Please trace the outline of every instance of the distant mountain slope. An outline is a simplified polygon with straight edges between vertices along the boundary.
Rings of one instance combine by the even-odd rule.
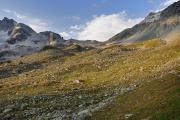
[[[102,43],[98,41],[94,40],[78,40],[74,39],[70,39],[66,41],[65,40],[65,44],[69,45],[70,44],[77,44],[81,46],[89,46],[93,47],[99,45],[103,44]]]
[[[30,27],[29,26],[22,23],[19,23],[12,19],[7,19],[9,18],[4,17],[4,19],[0,21],[0,61],[2,60],[13,59],[19,56],[25,55],[30,53],[38,51],[44,47],[50,45],[57,46],[55,47],[60,47],[64,46],[64,47],[68,46],[72,44],[77,44],[84,47],[91,47],[93,46],[100,45],[100,42],[91,40],[82,41],[73,39],[68,40],[64,40],[64,38],[60,35],[57,33],[50,31],[46,31],[38,33],[35,31]]]
[[[131,42],[142,41],[155,38],[164,38],[168,33],[177,28],[180,24],[180,1],[178,1],[168,7],[164,10],[160,12],[155,13],[151,13],[140,23],[131,28],[129,28],[125,30],[111,38],[106,42],[110,43],[115,42],[115,43],[124,42]]]
[[[39,50],[43,48],[44,46],[49,45],[51,44],[49,40],[50,36],[50,33],[52,33],[53,37],[52,39],[56,41],[51,41],[57,44],[60,44],[64,42],[64,39],[58,34],[53,32],[47,31],[39,33],[35,32],[32,28],[27,25],[20,23],[17,22],[12,19],[9,19],[5,17],[4,18],[3,20],[0,20],[0,53],[3,53],[0,58],[0,60],[13,59],[19,56],[31,53]],[[10,53],[12,54],[9,54]]]

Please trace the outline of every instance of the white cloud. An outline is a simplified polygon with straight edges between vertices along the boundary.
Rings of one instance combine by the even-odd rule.
[[[48,23],[45,22],[40,19],[36,18],[30,18],[26,19],[24,23],[30,24],[28,25],[30,26],[35,30],[38,32],[46,31],[50,30],[50,25],[49,27]]]
[[[175,2],[180,1],[178,0],[165,0],[164,4],[163,2],[162,5],[162,6],[166,7],[174,3]]]
[[[166,8],[170,5],[174,3],[175,2],[180,1],[178,0],[164,0],[160,5],[158,9],[155,11],[157,12],[161,11]]]
[[[79,28],[81,26],[81,30],[75,31],[75,30],[70,32],[71,35],[72,33],[74,37],[75,35],[77,39],[84,40],[96,40],[103,41],[107,40],[111,37],[115,35],[123,30],[127,28],[129,28],[140,22],[143,19],[141,18],[136,18],[132,19],[127,16],[126,12],[123,11],[123,12],[111,14],[109,15],[103,15],[97,16],[95,17],[84,25],[81,25],[74,27],[75,28]],[[82,28],[82,26],[83,26],[85,27]]]
[[[15,11],[10,10],[6,9],[1,10],[6,13],[7,13],[11,14],[16,17],[16,21],[17,20],[28,25],[34,29],[34,30],[38,32],[45,31],[50,29],[50,26],[47,24],[49,23],[47,23],[42,20],[38,18],[31,17],[29,16],[23,15]]]
[[[2,10],[2,11],[7,13],[11,13],[11,10],[5,9]]]
[[[14,11],[15,12],[13,12],[15,16],[19,19],[27,19],[28,17],[20,14]]]
[[[62,37],[67,38],[71,37],[70,36],[70,34],[66,32],[63,32],[59,33]]]
[[[64,19],[76,21],[79,21],[81,18],[78,16],[65,16]]]
[[[70,26],[70,29],[75,30],[80,30],[84,28],[84,25],[73,25],[75,26]]]

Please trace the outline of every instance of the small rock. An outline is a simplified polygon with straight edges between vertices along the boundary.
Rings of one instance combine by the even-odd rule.
[[[83,83],[85,81],[81,80],[74,80],[73,82],[77,84]]]
[[[25,109],[28,105],[27,103],[22,103],[20,109],[21,107],[21,110]]]
[[[152,117],[148,117],[144,119],[141,120],[150,120],[151,118]]]
[[[8,108],[4,110],[3,113],[8,113],[12,111],[14,109]]]
[[[14,105],[10,105],[6,106],[6,108],[15,109],[16,107],[16,105],[12,104]]]
[[[49,117],[53,115],[50,113],[47,114],[48,118]]]
[[[10,114],[6,114],[5,117],[6,119],[10,119],[11,117],[11,115]]]
[[[83,104],[81,104],[77,107],[81,107],[79,108],[83,107]]]
[[[176,74],[178,73],[174,70],[172,70],[168,73],[172,74]]]
[[[82,99],[82,96],[80,95],[77,97],[80,99]]]
[[[141,73],[144,69],[143,67],[140,67],[140,68]]]
[[[128,119],[134,115],[132,114],[125,114],[125,119]]]
[[[76,120],[82,120],[93,115],[91,113],[89,110],[82,110],[84,111],[80,111],[77,116]]]

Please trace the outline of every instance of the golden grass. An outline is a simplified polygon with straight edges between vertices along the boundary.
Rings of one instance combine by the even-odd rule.
[[[75,88],[88,89],[104,86],[115,86],[121,84],[126,84],[130,82],[149,79],[152,76],[160,74],[164,71],[166,71],[172,67],[177,64],[176,61],[180,54],[178,46],[173,47],[163,46],[158,49],[152,49],[159,44],[159,40],[153,40],[151,41],[143,42],[141,46],[145,45],[151,49],[143,50],[133,50],[123,51],[122,48],[129,48],[130,46],[115,46],[106,48],[100,50],[96,49],[84,52],[78,52],[74,54],[76,55],[64,56],[63,51],[54,50],[50,50],[30,55],[20,58],[15,61],[11,63],[2,64],[0,69],[4,69],[11,66],[14,66],[13,69],[20,69],[18,64],[21,60],[25,63],[31,63],[38,62],[42,67],[38,69],[33,69],[29,71],[23,72],[20,74],[11,75],[11,76],[0,81],[1,89],[0,95],[5,98],[11,96],[13,97],[17,95],[13,92],[29,95],[34,95],[42,93],[50,93],[54,91],[58,91],[71,90]],[[73,81],[79,79],[86,81],[81,85],[73,84]],[[135,45],[131,45],[131,49],[138,47],[136,42]],[[139,42],[138,46],[141,44]]]

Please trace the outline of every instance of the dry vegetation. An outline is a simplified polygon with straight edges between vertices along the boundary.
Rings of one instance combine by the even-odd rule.
[[[172,115],[172,111],[165,111],[161,110],[161,106],[157,106],[161,102],[167,102],[164,107],[168,109],[171,100],[165,98],[167,97],[176,100],[178,92],[172,92],[176,89],[179,89],[179,72],[180,50],[180,44],[176,44],[169,46],[160,40],[157,39],[144,42],[127,45],[116,45],[100,48],[82,48],[78,45],[74,45],[65,49],[58,49],[54,48],[43,50],[37,53],[19,58],[17,60],[0,64],[0,117],[4,119],[35,119],[42,118],[51,119],[55,118],[72,119],[84,119],[84,117],[91,116],[91,112],[104,108],[104,106],[100,104],[115,100],[115,103],[105,108],[103,112],[93,114],[92,119],[104,119],[103,117],[107,115],[107,119],[109,120],[111,116],[117,119],[124,119],[124,114],[128,114],[125,112],[133,112],[133,116],[132,119],[137,119],[150,116],[154,116],[152,118],[163,119],[158,115],[163,115],[167,112]],[[154,114],[152,113],[154,109],[158,109],[163,113]],[[175,76],[173,77],[168,75],[170,71],[175,71]],[[177,102],[177,107],[173,107],[173,111],[177,112],[179,105]],[[175,113],[172,119],[178,119],[179,115]],[[138,101],[142,101],[139,107],[135,106]],[[148,105],[144,102],[153,100]],[[127,104],[127,109],[119,109],[122,107],[126,107]],[[144,94],[148,98],[141,98]],[[134,105],[128,106],[129,102]],[[178,84],[173,84],[175,80]],[[159,92],[150,92],[155,90]],[[121,91],[125,89],[125,93]],[[128,93],[128,91],[132,91],[132,93]],[[162,94],[162,97],[157,95]],[[156,101],[156,98],[161,100]],[[144,108],[146,114],[144,114]],[[126,94],[122,96],[121,94]]]

